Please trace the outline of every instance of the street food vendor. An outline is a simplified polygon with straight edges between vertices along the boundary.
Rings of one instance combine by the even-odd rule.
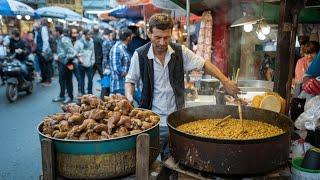
[[[126,79],[125,84],[125,93],[129,101],[133,101],[133,97],[135,86],[141,79],[143,85],[140,106],[142,108],[150,109],[161,116],[160,128],[160,144],[164,150],[167,146],[168,129],[166,123],[167,116],[174,111],[184,108],[185,104],[184,89],[184,72],[196,69],[204,69],[206,73],[210,74],[220,80],[228,94],[233,95],[237,94],[239,90],[235,82],[230,80],[214,65],[210,61],[198,56],[186,47],[179,44],[170,43],[172,35],[173,22],[170,16],[166,14],[154,14],[149,21],[149,26],[148,37],[150,38],[151,42],[139,48],[134,52]],[[166,152],[161,153],[161,158],[165,157]]]

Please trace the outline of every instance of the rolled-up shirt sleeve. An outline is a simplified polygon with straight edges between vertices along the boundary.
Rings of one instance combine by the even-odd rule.
[[[140,78],[140,74],[139,59],[137,51],[136,53],[135,51],[131,59],[129,70],[127,75],[126,78],[125,82],[127,83],[131,83],[136,84],[139,82]]]
[[[201,70],[204,67],[205,59],[200,56],[197,55],[189,49],[187,47],[183,46],[182,45],[182,50],[184,65],[184,69],[185,71],[189,71],[195,69]]]

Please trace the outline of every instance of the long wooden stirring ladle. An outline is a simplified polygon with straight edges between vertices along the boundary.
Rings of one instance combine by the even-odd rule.
[[[245,132],[244,127],[243,121],[242,110],[241,102],[239,100],[238,103],[238,108],[239,116],[241,123],[242,129],[242,133],[244,133]]]
[[[237,95],[236,98],[236,99],[238,103],[238,110],[239,116],[241,123],[242,129],[242,133],[245,133],[243,121],[242,110],[241,101],[238,97]],[[240,70],[240,68],[238,68],[236,74],[235,82],[238,83],[239,74]]]
[[[217,126],[221,124],[223,123],[221,122],[224,122],[233,116],[229,115],[225,117],[214,126]]]

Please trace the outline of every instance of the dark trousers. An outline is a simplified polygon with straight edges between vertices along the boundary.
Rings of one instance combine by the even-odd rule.
[[[78,68],[79,76],[79,80],[80,92],[83,94],[85,94],[84,88],[85,86],[85,75],[87,75],[88,83],[87,90],[88,94],[92,94],[93,78],[93,67],[85,67],[81,65],[79,65]]]
[[[102,100],[104,97],[105,96],[109,96],[110,94],[110,87],[102,87],[100,97]]]
[[[97,70],[99,74],[101,79],[102,79],[103,75],[103,71],[102,64],[94,64],[93,69],[93,74],[92,78],[96,72]]]
[[[42,55],[38,55],[39,65],[41,72],[42,83],[43,82],[51,82],[52,73],[53,73],[52,61],[45,60],[43,56]]]
[[[169,148],[168,142],[169,130],[167,126],[159,126],[160,134],[160,146],[161,150],[160,157],[161,155],[161,160],[163,160],[167,159],[170,153]]]
[[[80,85],[80,81],[79,68],[79,64],[74,64],[74,68],[73,72],[76,78],[77,82],[78,93],[82,92],[79,90],[81,89]]]
[[[59,78],[60,90],[60,94],[59,96],[63,98],[65,97],[65,91],[67,88],[67,92],[70,98],[73,99],[73,90],[72,75],[72,71],[67,68],[67,66],[61,63],[58,64],[59,74]]]

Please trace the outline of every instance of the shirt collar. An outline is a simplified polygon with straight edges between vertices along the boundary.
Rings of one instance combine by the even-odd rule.
[[[118,45],[125,46],[123,47],[127,48],[127,46],[123,41],[119,40],[118,43]]]
[[[153,47],[151,43],[149,50],[148,49],[148,54],[147,55],[148,59],[155,59],[155,54],[154,56]],[[174,51],[170,45],[168,45],[167,53],[166,53],[165,57],[170,56],[174,53]]]

